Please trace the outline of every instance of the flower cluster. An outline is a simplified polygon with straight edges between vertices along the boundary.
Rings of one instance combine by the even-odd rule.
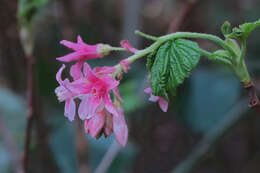
[[[84,123],[85,132],[95,138],[99,138],[103,133],[106,138],[113,132],[117,140],[122,146],[126,145],[128,137],[128,128],[126,124],[122,107],[123,101],[118,90],[119,80],[116,80],[114,76],[120,79],[119,74],[115,74],[116,68],[107,66],[91,68],[86,61],[87,60],[95,58],[101,58],[112,50],[118,49],[105,44],[89,45],[83,42],[79,35],[76,43],[64,40],[59,43],[75,51],[62,57],[58,57],[57,60],[63,62],[75,62],[75,64],[71,66],[70,71],[71,81],[68,78],[62,79],[62,72],[67,67],[63,64],[56,74],[56,78],[60,86],[59,86],[54,90],[60,102],[65,102],[64,114],[70,121],[74,121],[76,113],[77,113],[79,117]],[[169,104],[163,98],[154,96],[151,93],[151,89],[149,88],[144,92],[151,94],[150,101],[158,101],[161,108],[166,113]],[[130,51],[134,54],[138,52],[127,40],[124,40],[120,43],[124,50]],[[122,60],[119,65],[125,73],[130,69],[130,61],[126,60]],[[80,102],[77,110],[77,108],[75,100],[79,100]],[[111,98],[111,94],[113,94],[113,101]]]
[[[117,140],[122,146],[126,145],[128,137],[128,130],[121,105],[122,99],[117,88],[120,82],[112,77],[112,73],[115,71],[115,67],[95,67],[93,70],[85,61],[90,59],[103,57],[107,53],[109,52],[110,46],[102,44],[92,45],[88,45],[83,42],[79,35],[77,43],[70,42],[65,40],[61,41],[61,44],[76,51],[65,56],[56,59],[63,62],[69,62],[76,61],[76,63],[70,67],[70,74],[73,80],[71,81],[67,78],[62,81],[62,73],[65,68],[65,64],[60,68],[56,75],[56,79],[60,85],[54,90],[60,102],[65,102],[64,114],[70,121],[74,120],[76,113],[76,106],[75,99],[81,100],[77,111],[80,119],[84,121],[85,132],[90,134],[93,137],[99,138],[103,134],[108,137],[113,132]],[[112,101],[110,95],[111,91],[115,94],[114,101]]]

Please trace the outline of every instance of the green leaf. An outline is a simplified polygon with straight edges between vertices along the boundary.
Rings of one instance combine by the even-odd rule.
[[[222,34],[225,36],[229,34],[230,34],[231,30],[231,24],[227,21],[225,21],[221,27]]]
[[[155,59],[156,51],[155,51],[151,53],[147,56],[147,59],[146,66],[149,71],[151,71],[151,69],[153,65]]]
[[[45,5],[48,1],[49,0],[19,0],[18,9],[18,17],[21,21],[25,23],[29,23],[35,15],[39,9],[40,8]]]
[[[247,39],[247,38],[251,32],[255,30],[259,25],[260,27],[260,18],[258,21],[246,23],[238,26],[240,27],[238,28],[236,27],[232,29],[232,33],[228,34],[227,37],[229,38],[233,38],[239,40],[243,40]]]
[[[260,18],[259,20],[255,22],[247,23],[240,25],[239,27],[243,32],[243,37],[247,38],[252,31],[257,27],[260,26]]]
[[[195,42],[183,39],[178,39],[176,40],[172,40],[165,43],[160,47],[156,53],[155,57],[154,62],[151,69],[151,85],[153,94],[157,96],[161,96],[168,100],[170,95],[174,95],[177,88],[183,82],[185,78],[189,76],[191,70],[196,66],[200,59],[199,46]]]

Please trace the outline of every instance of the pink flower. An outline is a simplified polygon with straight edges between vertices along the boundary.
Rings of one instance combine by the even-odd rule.
[[[67,118],[71,121],[74,120],[75,115],[75,111],[76,107],[74,100],[73,100],[76,95],[71,89],[71,84],[68,79],[65,79],[64,82],[61,78],[62,71],[64,70],[65,66],[66,65],[62,65],[62,66],[57,73],[56,76],[57,81],[59,82],[60,86],[55,89],[55,92],[57,96],[59,101],[61,102],[65,101],[65,106],[64,113]]]
[[[113,116],[113,131],[117,141],[124,147],[126,145],[128,138],[128,129],[124,116],[123,110],[118,104],[116,107],[116,111],[117,110],[119,115],[117,116]]]
[[[146,93],[150,94],[150,96],[149,101],[156,102],[158,102],[160,107],[163,112],[167,112],[168,106],[168,102],[162,97],[158,96],[154,96],[152,93],[152,89],[151,88],[147,88],[143,91]]]
[[[58,60],[64,62],[80,61],[84,61],[90,59],[96,58],[100,58],[104,56],[104,54],[108,53],[109,51],[110,46],[109,45],[99,44],[93,45],[89,45],[83,42],[80,36],[78,36],[77,41],[77,43],[74,43],[66,40],[62,40],[60,43],[65,46],[75,51],[75,52],[69,54],[62,57],[55,58]]]
[[[135,48],[128,42],[130,41],[127,40],[122,40],[120,43],[120,45],[128,51],[133,52],[131,53],[135,53],[139,50]]]
[[[109,92],[116,88],[119,84],[119,82],[109,75],[106,73],[113,71],[110,69],[109,71],[107,68],[101,69],[95,69],[92,71],[90,67],[87,63],[85,63],[83,73],[84,71],[83,79],[82,77],[78,83],[82,83],[79,89],[81,94],[85,95],[81,97],[81,103],[80,103],[78,112],[81,119],[83,120],[91,118],[97,112],[104,109],[104,108],[109,112],[114,115],[118,114],[113,105],[110,96]]]
[[[123,69],[123,70],[126,74],[130,69],[130,65],[129,67],[130,61],[126,60],[122,60],[121,62],[120,60],[120,65]]]
[[[105,136],[108,136],[113,132],[119,144],[120,144],[124,147],[126,145],[128,138],[128,130],[124,116],[122,108],[120,106],[116,106],[117,112],[118,110],[118,115],[113,115],[106,111],[105,109],[100,112],[96,112],[94,116],[87,120],[86,119],[84,124],[85,132],[90,134],[91,137],[99,138],[102,134],[103,132]]]

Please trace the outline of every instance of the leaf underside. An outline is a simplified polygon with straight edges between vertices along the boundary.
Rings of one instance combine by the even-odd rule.
[[[191,70],[198,64],[200,57],[200,53],[197,51],[199,48],[198,44],[192,41],[183,39],[177,39],[175,40],[167,41],[160,47],[156,53],[152,54],[148,57],[147,67],[151,72],[151,83],[152,91],[153,95],[164,97],[167,100],[169,100],[169,95],[175,95],[176,90],[178,85],[182,84],[185,78],[189,76]]]

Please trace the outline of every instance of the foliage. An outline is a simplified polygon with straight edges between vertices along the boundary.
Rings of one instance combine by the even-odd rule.
[[[168,94],[174,95],[178,85],[182,83],[186,77],[188,77],[191,70],[196,66],[200,59],[200,55],[198,51],[199,47],[197,43],[187,40],[181,39],[172,40],[168,41],[161,46],[153,57],[148,59],[154,59],[154,63],[150,63],[149,68],[151,65],[151,83],[153,94],[157,96],[161,96],[168,100],[169,100]]]

